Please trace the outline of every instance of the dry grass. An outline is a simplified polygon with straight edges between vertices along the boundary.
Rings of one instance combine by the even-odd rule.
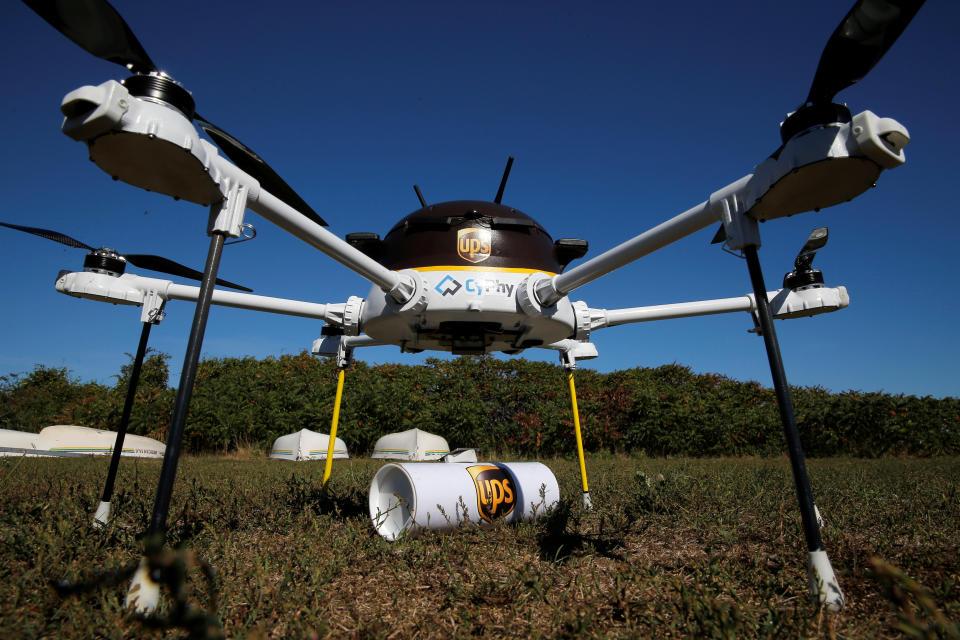
[[[809,465],[818,502],[828,521],[824,539],[849,604],[839,615],[824,615],[809,602],[804,551],[788,464],[784,459],[669,460],[604,456],[588,460],[595,511],[580,509],[576,464],[568,460],[547,460],[567,497],[549,517],[535,523],[466,530],[387,543],[374,532],[367,515],[367,488],[379,461],[336,461],[330,495],[320,492],[321,463],[294,464],[262,459],[229,459],[219,457],[184,459],[170,518],[170,544],[196,552],[169,556],[185,573],[186,600],[194,614],[209,609],[227,637],[447,638],[452,637],[785,637],[958,637],[954,622],[960,613],[958,459],[894,460],[811,460]],[[117,520],[106,534],[88,528],[106,465],[105,460],[0,460],[6,490],[0,515],[0,637],[160,637],[173,631],[153,628],[127,616],[121,604],[125,583],[116,570],[137,560],[143,548],[137,537],[150,511],[158,463],[124,461],[115,508]],[[49,587],[50,580],[90,581],[76,596],[62,597]],[[216,604],[204,590],[203,563],[216,570]],[[162,615],[177,614],[168,596]]]

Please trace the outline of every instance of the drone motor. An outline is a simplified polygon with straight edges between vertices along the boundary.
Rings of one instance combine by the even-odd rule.
[[[84,257],[83,270],[88,272],[99,273],[114,276],[120,276],[125,272],[126,266],[126,259],[111,248],[102,247],[102,248],[91,251]]]

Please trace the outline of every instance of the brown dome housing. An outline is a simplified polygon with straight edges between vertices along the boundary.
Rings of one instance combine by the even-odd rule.
[[[396,224],[383,239],[373,233],[353,233],[345,237],[349,243],[390,269],[437,267],[493,268],[535,270],[558,274],[571,261],[584,255],[587,250],[587,241],[575,239],[561,239],[555,242],[543,227],[529,216],[513,208],[492,202],[464,200],[432,204],[413,212]]]

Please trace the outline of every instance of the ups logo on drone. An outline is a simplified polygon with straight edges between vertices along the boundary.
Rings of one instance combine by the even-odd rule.
[[[503,517],[512,512],[516,504],[516,493],[511,476],[505,470],[493,465],[475,465],[467,468],[475,484],[479,514],[485,520],[490,522]]]
[[[483,261],[490,257],[492,244],[491,239],[491,233],[489,229],[479,228],[467,228],[458,230],[457,239],[457,247],[458,255],[463,259],[472,263],[478,263]]]

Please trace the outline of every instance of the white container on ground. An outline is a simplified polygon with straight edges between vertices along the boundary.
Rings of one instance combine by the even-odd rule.
[[[34,433],[4,429],[0,429],[0,456],[11,456],[36,455],[38,434]]]
[[[37,448],[47,452],[65,454],[98,455],[112,455],[118,432],[71,425],[53,425],[42,429],[37,438]],[[152,438],[127,433],[125,437],[121,454],[126,457],[162,458],[165,451],[165,444]]]
[[[438,460],[450,453],[449,446],[447,440],[441,436],[415,428],[401,432],[388,434],[379,438],[376,442],[371,457],[377,459],[388,459],[412,461]]]
[[[370,515],[377,532],[391,542],[402,536],[413,536],[425,529],[444,531],[470,524],[488,526],[500,521],[532,520],[541,516],[559,501],[559,488],[555,477],[548,467],[538,462],[522,462],[502,463],[481,462],[436,464],[422,463],[389,463],[379,469],[371,484],[369,500]]]
[[[303,429],[297,432],[278,437],[271,448],[270,458],[294,461],[325,460],[327,456],[329,444],[329,435],[320,433],[311,430]],[[344,441],[335,437],[333,459],[347,459],[349,455]]]

